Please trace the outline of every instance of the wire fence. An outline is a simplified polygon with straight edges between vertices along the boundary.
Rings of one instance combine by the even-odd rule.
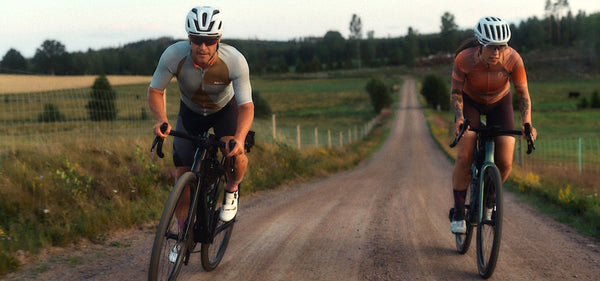
[[[519,138],[517,142],[517,147],[515,150],[516,155],[515,160],[516,164],[527,169],[537,170],[560,171],[571,174],[582,174],[597,175],[600,171],[600,139],[596,136],[582,136],[580,137],[574,137],[550,139],[538,139],[535,143],[536,148],[535,152],[529,155],[525,153],[527,146],[526,142]]]
[[[151,127],[155,124],[148,107],[146,97],[138,92],[118,91],[110,98],[98,100],[97,96],[111,97],[111,93],[95,93],[90,89],[74,89],[32,93],[0,95],[0,153],[4,150],[14,150],[25,145],[32,146],[51,143],[58,143],[68,140],[88,141],[93,140],[102,141],[116,135],[135,137],[147,136],[152,139]],[[252,128],[257,134],[257,141],[268,143],[285,143],[299,149],[314,147],[330,147],[344,145],[366,137],[376,124],[375,119],[361,124],[348,124],[335,128],[323,128],[302,125],[277,125],[277,118],[274,114],[270,120],[256,119]],[[176,120],[180,100],[167,102],[167,112],[169,120]],[[290,122],[280,122],[286,124]]]

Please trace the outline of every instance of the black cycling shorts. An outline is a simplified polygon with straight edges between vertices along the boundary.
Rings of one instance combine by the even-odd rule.
[[[480,121],[481,115],[486,115],[486,124],[489,126],[499,126],[504,130],[514,130],[514,116],[512,102],[512,95],[510,92],[497,102],[489,105],[480,104],[471,99],[467,94],[463,93],[463,117],[470,120],[470,126],[476,128],[480,127]]]
[[[188,108],[182,101],[180,104],[180,109],[175,130],[187,133],[191,135],[200,135],[212,128],[217,139],[226,136],[234,136],[237,129],[238,108],[236,102],[233,97],[230,102],[218,112],[205,116],[197,113]],[[175,137],[173,144],[173,161],[176,167],[187,166],[192,166],[195,152],[197,148],[192,142],[186,139]]]

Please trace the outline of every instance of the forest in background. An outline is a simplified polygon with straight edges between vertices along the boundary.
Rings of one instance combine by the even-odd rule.
[[[440,33],[428,34],[421,34],[409,27],[406,36],[390,38],[374,38],[374,31],[368,31],[364,38],[359,16],[354,15],[349,27],[351,34],[349,39],[344,38],[339,31],[329,31],[322,37],[308,37],[285,41],[244,40],[227,38],[226,34],[221,42],[235,46],[245,55],[253,75],[294,72],[300,73],[347,69],[393,66],[424,66],[451,63],[454,51],[462,41],[473,36],[473,29],[459,30],[454,21],[454,15],[447,12],[440,19]],[[527,62],[527,67],[536,67],[537,63],[546,64],[551,63],[561,69],[574,73],[600,72],[600,13],[587,14],[581,10],[575,15],[559,5],[562,0],[547,8],[547,16],[541,19],[532,17],[511,26],[512,38],[509,44],[519,52]],[[90,49],[84,52],[75,52],[69,53],[61,42],[50,39],[45,40],[32,58],[24,58],[18,50],[10,49],[2,58],[0,65],[0,73],[59,75],[152,75],[162,52],[170,45],[185,38],[162,37],[130,43],[118,48]]]

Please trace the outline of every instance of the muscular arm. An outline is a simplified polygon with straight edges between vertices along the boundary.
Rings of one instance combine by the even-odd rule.
[[[463,100],[462,95],[458,89],[453,89],[451,95],[451,105],[454,111],[455,116],[455,120],[458,120],[463,119]]]
[[[464,121],[463,110],[463,100],[462,93],[457,89],[452,89],[451,96],[451,105],[454,111],[455,117],[455,133],[457,136],[460,130],[460,126],[463,122]]]
[[[250,103],[246,103],[242,105],[238,106],[238,115],[237,130],[235,134],[234,138],[238,144],[242,144],[242,145],[237,145],[235,149],[229,154],[231,155],[243,153],[243,145],[244,142],[253,122],[254,116],[254,105],[251,101]]]
[[[147,96],[150,110],[154,117],[156,124],[154,127],[154,132],[159,136],[165,138],[170,130],[170,124],[168,129],[165,135],[159,129],[161,124],[168,121],[166,114],[164,99],[164,91],[163,91],[150,87],[149,86]]]
[[[528,89],[522,89],[516,88],[517,96],[519,101],[519,105],[521,116],[522,123],[531,123],[531,103],[529,94],[527,90]]]

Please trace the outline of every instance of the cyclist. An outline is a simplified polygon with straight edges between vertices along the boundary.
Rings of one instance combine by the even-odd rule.
[[[487,115],[487,125],[497,125],[506,130],[514,130],[512,95],[510,89],[510,80],[512,80],[518,100],[523,130],[525,123],[531,123],[531,108],[526,76],[523,61],[518,53],[508,45],[511,35],[509,25],[502,19],[495,17],[484,17],[479,20],[474,30],[475,36],[462,44],[457,50],[452,74],[451,89],[451,102],[455,115],[455,135],[460,131],[460,126],[466,117],[471,120],[471,126],[480,127],[480,115]],[[456,233],[466,233],[465,210],[465,201],[467,190],[471,177],[470,172],[476,139],[474,132],[466,131],[457,146],[457,155],[452,180],[455,213],[451,225],[451,232]],[[506,180],[512,168],[513,153],[516,139],[512,136],[500,136],[495,139],[495,162],[500,171],[503,181]],[[487,209],[484,214],[486,218],[490,216],[492,209]],[[532,133],[534,141],[537,134],[536,130],[532,126]]]
[[[185,26],[189,40],[177,42],[167,48],[163,53],[159,61],[148,90],[148,103],[155,120],[154,133],[164,139],[172,129],[167,118],[163,96],[166,88],[173,77],[177,78],[181,101],[175,130],[196,135],[212,127],[216,136],[226,143],[232,138],[238,144],[232,149],[225,147],[226,157],[236,156],[235,175],[227,174],[228,180],[225,190],[226,203],[220,214],[222,221],[229,221],[235,217],[237,211],[238,187],[246,171],[248,160],[244,153],[244,142],[254,119],[254,107],[252,99],[248,65],[244,56],[232,46],[220,43],[223,30],[223,20],[220,10],[210,6],[202,6],[191,9],[186,18]],[[173,160],[176,167],[176,179],[191,169],[195,148],[190,140],[175,137],[173,145]],[[179,206],[176,211],[179,227],[183,226],[189,203],[189,189],[186,189]],[[160,125],[165,122],[169,124],[167,131],[163,134],[160,130]]]

